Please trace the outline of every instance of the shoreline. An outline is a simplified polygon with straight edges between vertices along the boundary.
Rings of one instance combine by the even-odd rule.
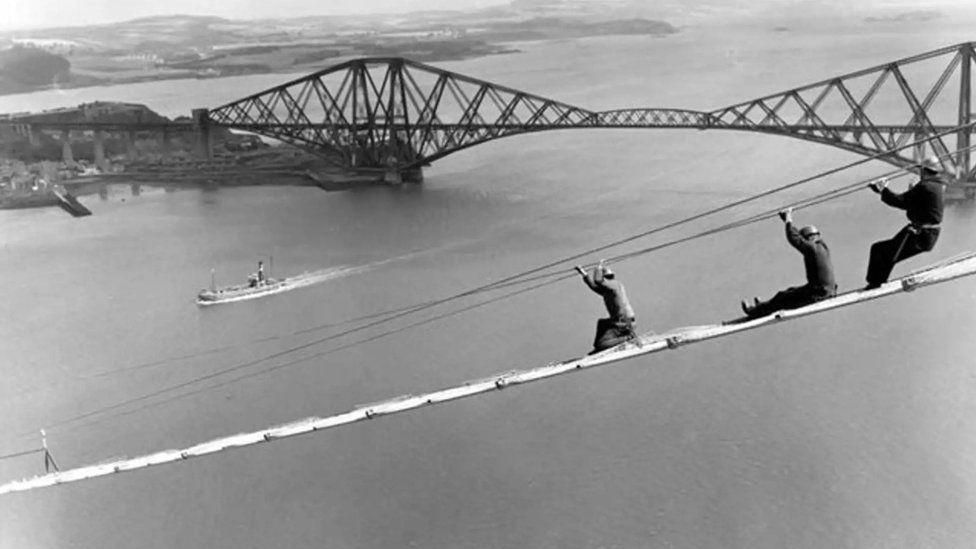
[[[248,71],[231,74],[217,75],[187,74],[151,75],[142,76],[122,77],[117,79],[95,80],[90,80],[86,77],[80,84],[74,85],[70,82],[42,86],[26,89],[12,89],[8,90],[0,89],[0,98],[14,96],[55,91],[80,90],[91,88],[108,88],[136,84],[185,80],[187,81],[222,80],[227,78],[283,74],[288,75],[307,75],[353,59],[371,56],[345,56],[339,57],[327,65],[319,67],[308,67],[296,72],[296,67],[284,67],[267,71]],[[480,52],[457,56],[433,56],[433,58],[402,56],[406,59],[424,63],[454,62],[499,55],[506,55],[522,53],[521,49],[500,49],[496,51]]]
[[[186,172],[182,173],[166,173],[126,172],[83,176],[57,183],[74,197],[80,197],[103,194],[109,186],[149,187],[171,190],[188,190],[192,189],[215,190],[224,187],[228,188],[261,186],[278,187],[316,187],[326,192],[337,192],[366,187],[390,185],[383,180],[382,174],[328,172],[316,174],[308,170],[294,168],[270,170],[243,170],[237,173],[214,174]],[[0,210],[28,209],[60,206],[60,201],[50,187],[27,193],[0,196]]]

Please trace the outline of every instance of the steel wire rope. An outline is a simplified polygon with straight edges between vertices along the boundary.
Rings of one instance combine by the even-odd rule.
[[[191,396],[263,375],[382,338],[478,308],[567,279],[577,276],[576,272],[566,273],[560,271],[539,276],[539,279],[560,275],[559,277],[497,296],[456,310],[447,312],[362,339],[271,366],[190,391],[177,394],[168,398],[149,403],[139,407],[85,422],[79,427],[86,427],[108,420],[133,414]],[[876,180],[880,177],[875,177],[845,185],[817,195],[796,201],[785,206],[763,212],[738,221],[729,223],[686,237],[610,258],[614,261],[622,261],[702,237],[723,232],[770,218],[786,207],[802,208],[825,202],[864,189],[866,181]],[[166,393],[193,385],[196,383],[191,381],[121,403],[119,407],[144,401]],[[880,176],[896,178],[907,174],[906,169],[897,169]],[[102,409],[85,416],[89,417],[111,410]],[[50,425],[48,429],[62,426],[66,423]],[[78,417],[68,421],[73,422],[84,418]],[[217,376],[206,376],[207,380]]]
[[[194,352],[118,368],[104,370],[80,377],[80,379],[86,379],[102,377],[139,370],[162,365],[178,361],[187,360],[251,345],[273,341],[293,336],[350,324],[414,309],[420,305],[414,304],[392,309],[385,310],[335,322],[327,323],[283,334],[271,335],[239,343],[213,347]]]
[[[34,448],[36,449],[27,450],[0,455],[0,460],[10,459],[44,452],[46,448]]]
[[[670,223],[666,224],[560,259],[552,261],[544,265],[515,274],[482,287],[491,287],[511,281],[571,261],[663,231],[695,221],[754,201],[840,172],[847,169],[875,160],[880,159],[907,148],[914,147],[966,128],[976,127],[976,120],[957,127],[919,139],[913,142],[889,149],[831,169],[801,179],[787,184],[772,188],[750,196],[724,204]]]
[[[537,279],[559,277],[495,297],[457,310],[448,312],[336,347],[236,377],[192,391],[178,394],[138,408],[86,422],[81,426],[88,426],[105,420],[138,412],[143,410],[271,372],[372,341],[480,307],[557,282],[571,278],[577,274],[559,271],[540,275]],[[186,388],[201,382],[210,380],[225,374],[243,369],[358,331],[357,327],[263,357],[173,385],[45,426],[47,429],[58,428],[95,416]],[[850,184],[770,210],[685,237],[610,258],[610,261],[621,261],[700,238],[719,233],[770,218],[785,207],[805,207],[864,189],[864,181],[877,180],[878,176]],[[907,175],[906,169],[897,169],[880,176],[889,177],[895,174]],[[417,309],[403,308],[402,317]],[[381,319],[369,325],[378,325],[390,319]],[[535,279],[526,279],[509,284],[524,283]],[[499,289],[505,286],[495,286]]]
[[[231,344],[167,358],[126,367],[100,371],[81,378],[87,379],[134,371],[170,363],[176,361],[191,359],[254,344],[272,341],[295,335],[311,332],[402,312],[409,314],[433,302],[431,301],[421,303],[369,314],[345,320],[303,329],[287,334],[268,336],[239,344]],[[757,214],[755,221],[750,218],[736,222],[681,240],[683,242],[712,234],[768,218],[773,211]],[[492,286],[493,290],[549,278],[563,273],[561,270]],[[618,261],[676,244],[677,242],[652,247],[646,251],[610,257],[608,261]],[[831,195],[840,191],[845,195],[862,188],[862,183],[858,182],[852,190],[847,186],[823,194]],[[783,207],[793,207],[798,209],[823,202],[823,199],[813,203],[802,205],[809,198]],[[887,174],[880,177],[891,177]]]
[[[544,282],[535,285],[515,290],[456,310],[443,313],[436,316],[421,320],[365,338],[306,356],[295,359],[222,381],[218,383],[176,395],[135,408],[93,420],[79,425],[80,428],[96,424],[103,421],[132,414],[184,398],[229,385],[241,381],[266,374],[304,362],[396,334],[401,332],[475,309],[524,293],[546,286],[550,282]],[[51,427],[63,426],[63,424]]]
[[[618,255],[605,258],[605,262],[618,262],[711,235],[734,229],[760,221],[772,218],[785,208],[801,209],[822,203],[863,190],[865,182],[879,177],[875,177],[839,187],[823,193],[809,197],[735,221],[678,239]],[[540,274],[497,286],[501,288],[520,283],[546,279],[565,274],[565,269]],[[880,177],[898,178],[908,174],[896,175],[898,171],[894,171]],[[561,277],[559,280],[571,278],[575,273]]]
[[[666,230],[695,221],[816,180],[891,154],[976,125],[974,121],[840,166],[707,210],[703,212],[620,239],[501,279],[484,285],[443,298],[432,300],[413,307],[407,307],[397,314],[293,347],[171,386],[53,423],[47,428],[57,428],[90,417],[204,381],[322,343],[379,325],[445,303],[475,294],[529,281],[527,276],[558,265]],[[742,226],[741,220],[683,238],[622,255],[612,259],[620,261]],[[502,299],[576,276],[574,272],[497,298]],[[453,312],[433,318],[434,320],[457,314]],[[493,298],[475,306],[491,303],[497,299]],[[749,219],[750,224],[764,218]],[[374,339],[368,338],[359,344],[364,343]],[[465,307],[457,312],[470,310]],[[556,272],[545,276],[556,276]],[[853,189],[854,185],[844,186]]]
[[[901,167],[877,176],[863,179],[856,182],[832,189],[820,194],[798,200],[773,209],[767,210],[744,219],[732,222],[685,237],[604,259],[609,262],[620,261],[694,240],[706,236],[734,229],[776,216],[778,212],[786,208],[801,209],[816,205],[863,190],[866,183],[884,178],[895,179],[909,175],[914,167]],[[565,271],[559,270],[500,284],[495,288],[501,288],[516,284],[549,278],[559,275]],[[976,144],[949,152],[944,155],[936,155],[941,159],[965,151],[976,150]],[[561,280],[571,278],[575,273],[556,279]],[[828,175],[828,172],[821,172]]]
[[[881,176],[870,178],[836,188],[795,202],[775,209],[771,209],[741,220],[733,222],[686,237],[619,255],[608,259],[612,261],[621,261],[706,236],[745,226],[760,221],[772,218],[785,208],[801,209],[816,205],[861,191],[866,188],[865,182],[877,180],[883,178],[899,178],[910,174],[911,167],[894,170]],[[962,151],[966,151],[976,149],[976,144],[953,151],[939,157],[952,155]]]
[[[343,321],[315,326],[287,334],[271,336],[237,345],[230,345],[128,367],[100,372],[87,377],[97,377],[155,366],[178,360],[190,359],[255,343],[314,332],[371,318],[389,316],[389,321],[451,301],[483,292],[556,276],[556,272],[533,276],[528,276],[569,261],[611,248],[733,208],[788,189],[796,187],[904,149],[924,143],[976,124],[972,122],[874,155],[777,187],[749,196],[685,218],[554,261],[457,294],[385,311],[370,314]],[[337,337],[375,326],[374,322],[337,335]],[[973,150],[973,146],[953,151],[938,157],[949,156],[965,150]],[[681,239],[677,244],[694,240],[696,238]],[[706,236],[714,233],[709,231],[699,236]],[[649,251],[654,251],[662,247],[653,247]],[[731,230],[739,225],[735,225],[724,230]],[[903,168],[889,173],[898,173]],[[621,258],[611,257],[611,261]]]

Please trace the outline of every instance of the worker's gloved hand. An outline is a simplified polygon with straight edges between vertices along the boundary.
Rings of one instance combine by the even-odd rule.
[[[888,182],[887,178],[882,178],[872,182],[867,185],[873,192],[877,193],[881,193],[883,189],[887,187]]]
[[[793,208],[787,208],[780,211],[778,216],[785,222],[792,222],[792,214]]]

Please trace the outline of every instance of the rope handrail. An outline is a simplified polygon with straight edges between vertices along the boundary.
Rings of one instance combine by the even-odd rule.
[[[877,289],[851,292],[797,309],[780,311],[765,317],[739,322],[680,328],[664,334],[645,334],[634,340],[597,354],[525,370],[516,370],[419,395],[403,395],[327,417],[312,417],[256,431],[217,438],[179,449],[165,450],[132,458],[91,465],[0,484],[0,495],[31,490],[141,469],[305,434],[465,398],[560,375],[611,364],[639,356],[678,348],[687,345],[892,295],[970,275],[976,274],[976,254],[969,254],[954,262],[940,262],[933,268],[886,283]]]
[[[864,158],[764,191],[622,239],[512,275],[478,287],[445,297],[406,307],[367,323],[204,375],[49,424],[46,428],[57,428],[182,389],[283,356],[374,327],[453,301],[485,292],[544,279],[549,279],[517,292],[506,294],[471,307],[463,308],[460,312],[574,277],[574,272],[558,271],[529,276],[570,261],[669,229],[790,189],[862,164],[895,151],[916,146],[943,135],[935,134],[873,156]],[[608,261],[621,261],[750,224],[772,216],[782,207],[685,237],[609,258]],[[828,191],[820,196],[838,193],[835,199],[863,188],[864,183],[876,179],[875,177]],[[403,330],[396,329],[339,347],[343,349],[377,339]],[[893,169],[882,177],[907,172],[910,168]],[[167,402],[199,391],[175,395],[158,403]],[[950,151],[949,155],[976,148],[976,145],[955,151]],[[281,365],[264,369],[257,374],[279,369]],[[976,126],[976,120],[955,129]],[[232,381],[254,377],[250,374],[236,377]],[[457,314],[448,313],[434,317],[438,319]],[[422,320],[407,327],[428,323]],[[285,363],[290,366],[307,359]],[[828,198],[808,205],[825,202]],[[226,385],[222,383],[212,387]]]

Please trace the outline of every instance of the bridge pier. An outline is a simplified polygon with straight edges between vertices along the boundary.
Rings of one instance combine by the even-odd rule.
[[[403,183],[402,178],[400,174],[397,170],[386,170],[383,175],[382,180],[385,184],[397,186]]]
[[[125,134],[126,160],[133,161],[137,159],[138,153],[135,144],[136,137],[135,132],[131,130],[124,133]]]
[[[211,132],[209,110],[205,108],[192,109],[192,115],[197,131],[197,144],[196,151],[199,158],[209,160],[213,160],[213,137]]]
[[[70,137],[70,130],[62,130],[61,134],[62,148],[62,160],[66,165],[70,165],[74,164],[73,152]]]
[[[162,138],[161,142],[162,150],[163,154],[167,155],[171,152],[172,148],[172,142],[171,133],[165,128],[162,133]]]
[[[420,166],[400,171],[400,176],[403,182],[412,183],[418,184],[423,182],[423,172]]]
[[[27,127],[27,135],[29,144],[33,147],[39,147],[41,144],[39,133],[40,130],[36,128],[32,125],[28,123]]]
[[[384,173],[382,182],[393,185],[399,185],[405,183],[411,183],[418,184],[423,182],[423,175],[422,168],[418,167],[405,169],[389,168]]]
[[[93,134],[93,159],[96,166],[103,171],[107,171],[108,167],[108,162],[105,156],[104,139],[104,132],[101,130],[95,130]]]

